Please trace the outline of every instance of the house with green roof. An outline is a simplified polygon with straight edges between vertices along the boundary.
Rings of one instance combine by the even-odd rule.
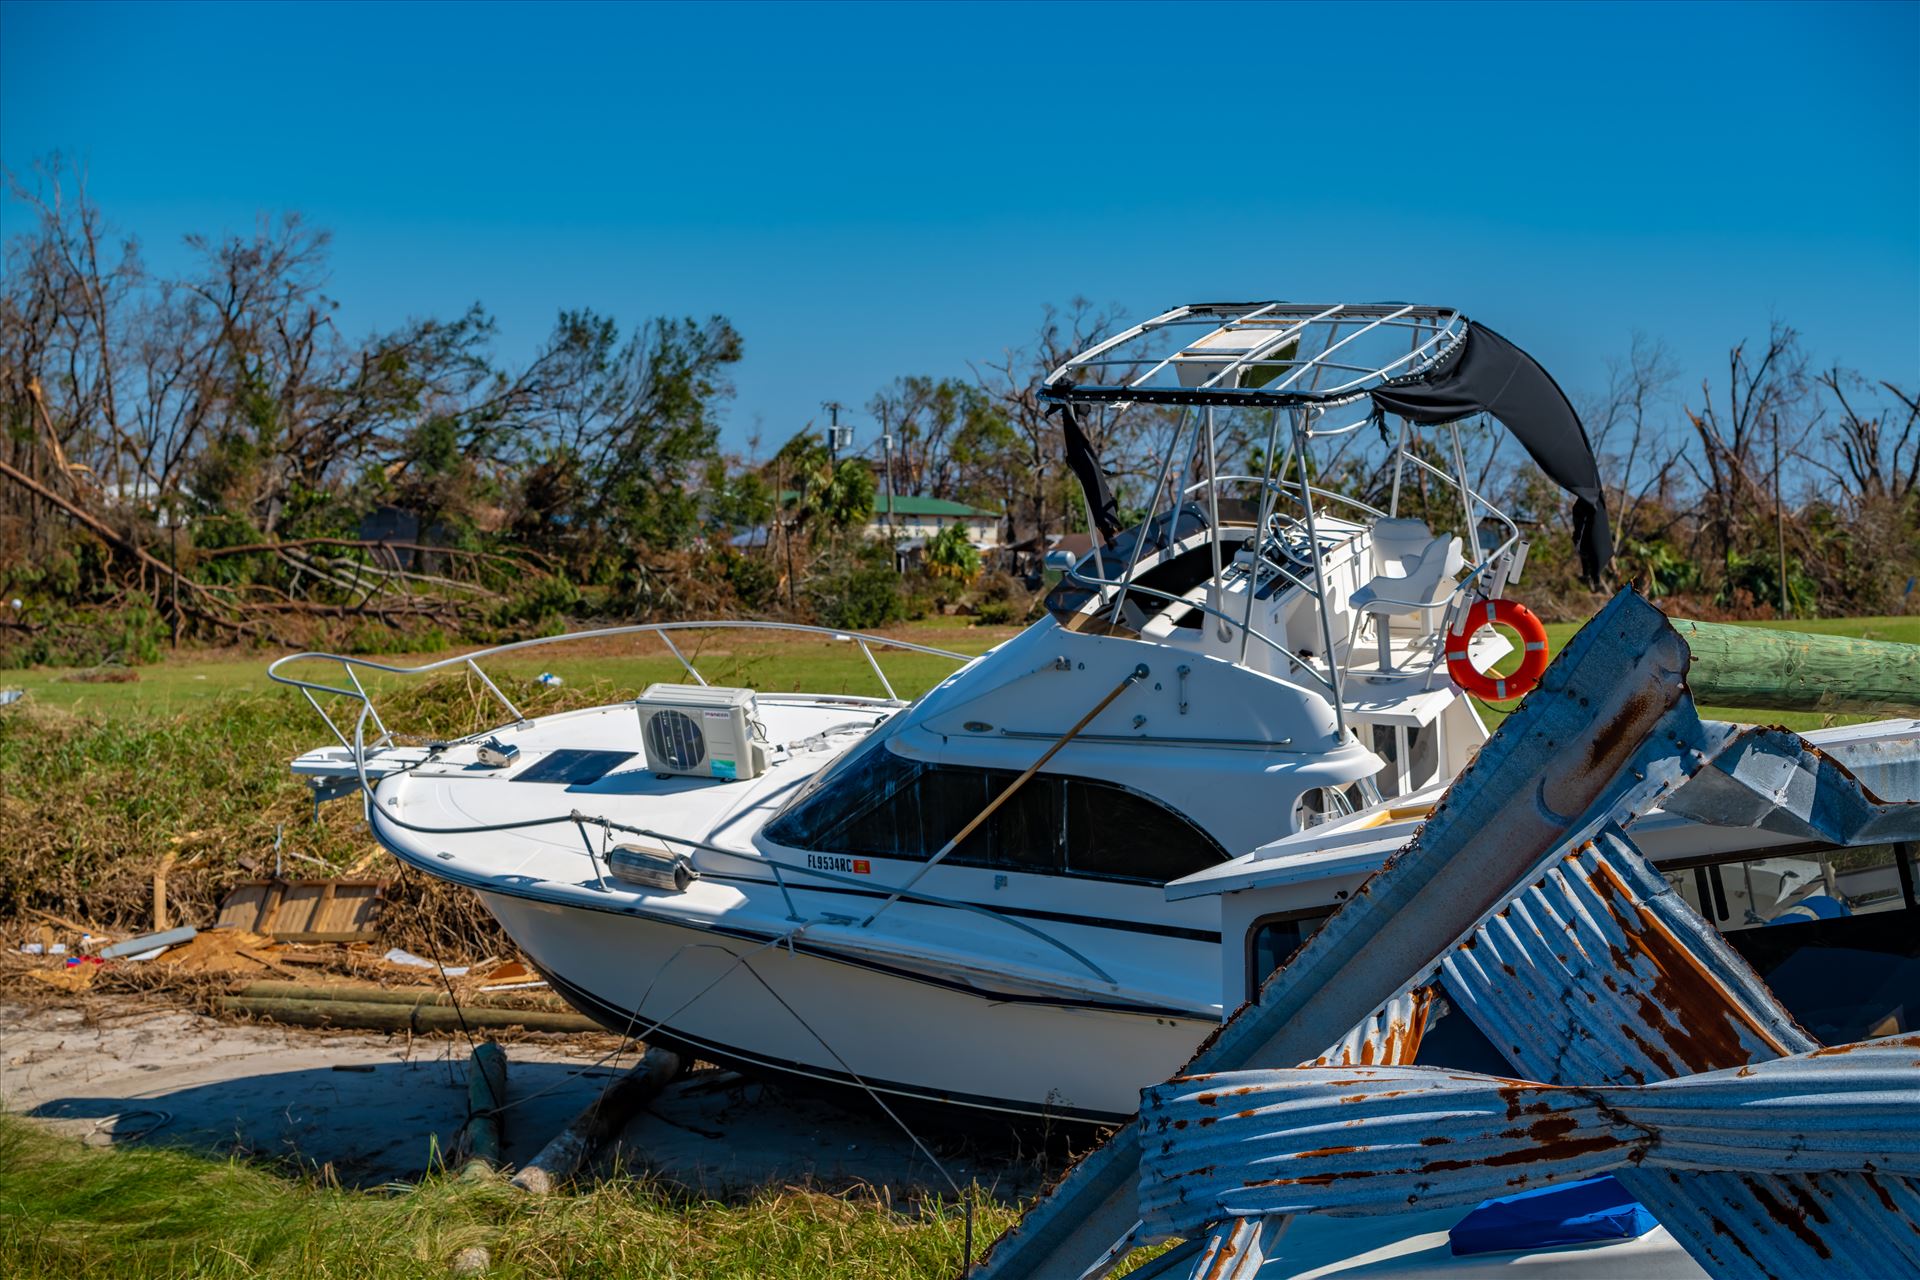
[[[876,496],[875,511],[868,524],[868,535],[878,540],[890,538],[896,545],[926,540],[946,528],[957,524],[965,528],[969,542],[982,551],[993,551],[1002,544],[1002,516],[998,513],[950,500],[908,495],[895,495],[891,498],[882,493]]]

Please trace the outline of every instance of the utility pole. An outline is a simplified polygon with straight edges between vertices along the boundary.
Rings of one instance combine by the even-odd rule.
[[[1775,487],[1779,599],[1779,616],[1783,619],[1788,617],[1787,567],[1786,561],[1779,422],[1776,416],[1773,423],[1773,460]]]
[[[822,407],[829,411],[831,420],[827,438],[831,465],[837,466],[839,452],[846,442],[842,435],[842,429],[838,422],[838,414],[844,406],[836,401],[822,402]],[[850,427],[846,434],[851,435]]]
[[[893,439],[892,433],[883,427],[882,442],[885,474],[886,516],[889,541],[891,546],[897,535],[895,524],[894,495],[891,454]]]

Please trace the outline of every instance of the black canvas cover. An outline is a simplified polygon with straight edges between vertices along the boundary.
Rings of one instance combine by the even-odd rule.
[[[1081,427],[1071,404],[1061,404],[1067,463],[1077,478],[1086,496],[1093,523],[1100,533],[1104,542],[1111,545],[1121,528],[1115,499],[1095,449]]]
[[[1376,409],[1428,425],[1453,421],[1483,411],[1500,421],[1521,443],[1544,473],[1574,496],[1573,532],[1584,579],[1597,587],[1612,555],[1612,538],[1595,456],[1574,408],[1552,377],[1530,356],[1487,327],[1470,321],[1463,339],[1439,365],[1424,374],[1390,383],[1370,393]]]

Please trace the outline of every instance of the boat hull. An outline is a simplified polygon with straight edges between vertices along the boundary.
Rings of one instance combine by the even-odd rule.
[[[597,911],[482,890],[479,897],[569,1003],[611,1030],[671,1046],[738,1069],[922,1102],[1051,1119],[1121,1124],[1137,1111],[1140,1090],[1176,1072],[1218,1023],[1208,1019],[1048,1002],[1002,1000],[950,984],[656,918]]]

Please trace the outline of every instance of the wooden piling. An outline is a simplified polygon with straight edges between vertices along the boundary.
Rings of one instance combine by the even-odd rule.
[[[503,1126],[501,1116],[507,1100],[506,1076],[507,1062],[504,1051],[495,1041],[485,1041],[474,1047],[469,1063],[468,1096],[469,1116],[462,1136],[466,1157],[463,1175],[477,1167],[496,1170],[502,1163]]]
[[[659,1047],[649,1047],[637,1065],[606,1088],[603,1092],[511,1179],[512,1186],[536,1195],[544,1195],[574,1175],[608,1140],[617,1134],[641,1107],[680,1074],[682,1063],[677,1054]]]
[[[456,1001],[444,987],[382,987],[367,983],[331,982],[310,982],[263,979],[247,983],[232,994],[249,999],[286,999],[304,1001],[344,1001],[359,1003],[435,1006],[452,1006]],[[457,1002],[462,1008],[528,1009],[570,1012],[572,1008],[550,991],[528,991],[511,992],[511,1004],[499,1003],[508,993],[473,992],[459,998]]]

